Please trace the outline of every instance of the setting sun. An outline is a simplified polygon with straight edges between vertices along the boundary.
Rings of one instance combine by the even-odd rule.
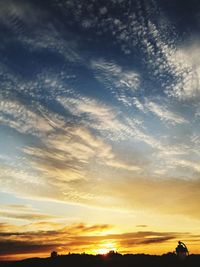
[[[96,254],[100,254],[102,255],[107,254],[111,251],[116,251],[116,249],[115,244],[111,243],[102,243],[104,244],[100,244],[98,249],[94,250],[95,255]]]

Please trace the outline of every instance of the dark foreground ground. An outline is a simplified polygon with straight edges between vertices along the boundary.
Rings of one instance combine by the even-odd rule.
[[[176,255],[172,254],[165,255],[161,256],[141,255],[123,255],[117,254],[119,255],[105,256],[79,255],[75,255],[70,255],[62,256],[58,256],[55,258],[36,258],[28,259],[20,261],[12,262],[0,262],[0,267],[74,267],[78,266],[83,267],[138,267],[143,267],[141,266],[150,267],[166,267],[171,266],[169,267],[177,266],[200,267],[200,255],[192,255],[188,256],[185,260],[179,260]]]

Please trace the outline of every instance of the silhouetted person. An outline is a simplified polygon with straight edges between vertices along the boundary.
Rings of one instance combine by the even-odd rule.
[[[52,251],[54,252],[51,252],[51,258],[53,258],[53,259],[57,257],[58,255],[56,251]]]
[[[179,241],[178,242],[178,246],[176,248],[176,253],[179,257],[181,259],[185,259],[187,255],[188,257],[189,253],[189,252],[186,246],[183,242]]]

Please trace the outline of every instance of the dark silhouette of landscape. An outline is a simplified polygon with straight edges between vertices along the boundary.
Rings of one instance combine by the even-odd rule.
[[[185,259],[181,258],[175,253],[171,253],[163,254],[162,256],[141,254],[127,254],[123,255],[113,251],[111,251],[107,254],[103,255],[89,255],[84,253],[82,254],[74,254],[62,255],[58,255],[57,252],[53,251],[48,258],[32,258],[26,259],[19,261],[8,261],[0,262],[0,267],[65,267],[69,266],[70,267],[78,266],[85,267],[132,267],[136,266],[155,267],[164,267],[183,266],[194,267],[199,266],[200,262],[200,255],[188,255]]]

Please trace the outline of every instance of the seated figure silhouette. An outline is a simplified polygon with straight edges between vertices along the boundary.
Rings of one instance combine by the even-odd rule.
[[[180,259],[185,259],[189,254],[189,252],[186,246],[183,242],[179,241],[178,242],[178,246],[176,248],[176,253]]]
[[[56,251],[52,251],[50,256],[51,256],[52,259],[55,259],[58,255]]]

